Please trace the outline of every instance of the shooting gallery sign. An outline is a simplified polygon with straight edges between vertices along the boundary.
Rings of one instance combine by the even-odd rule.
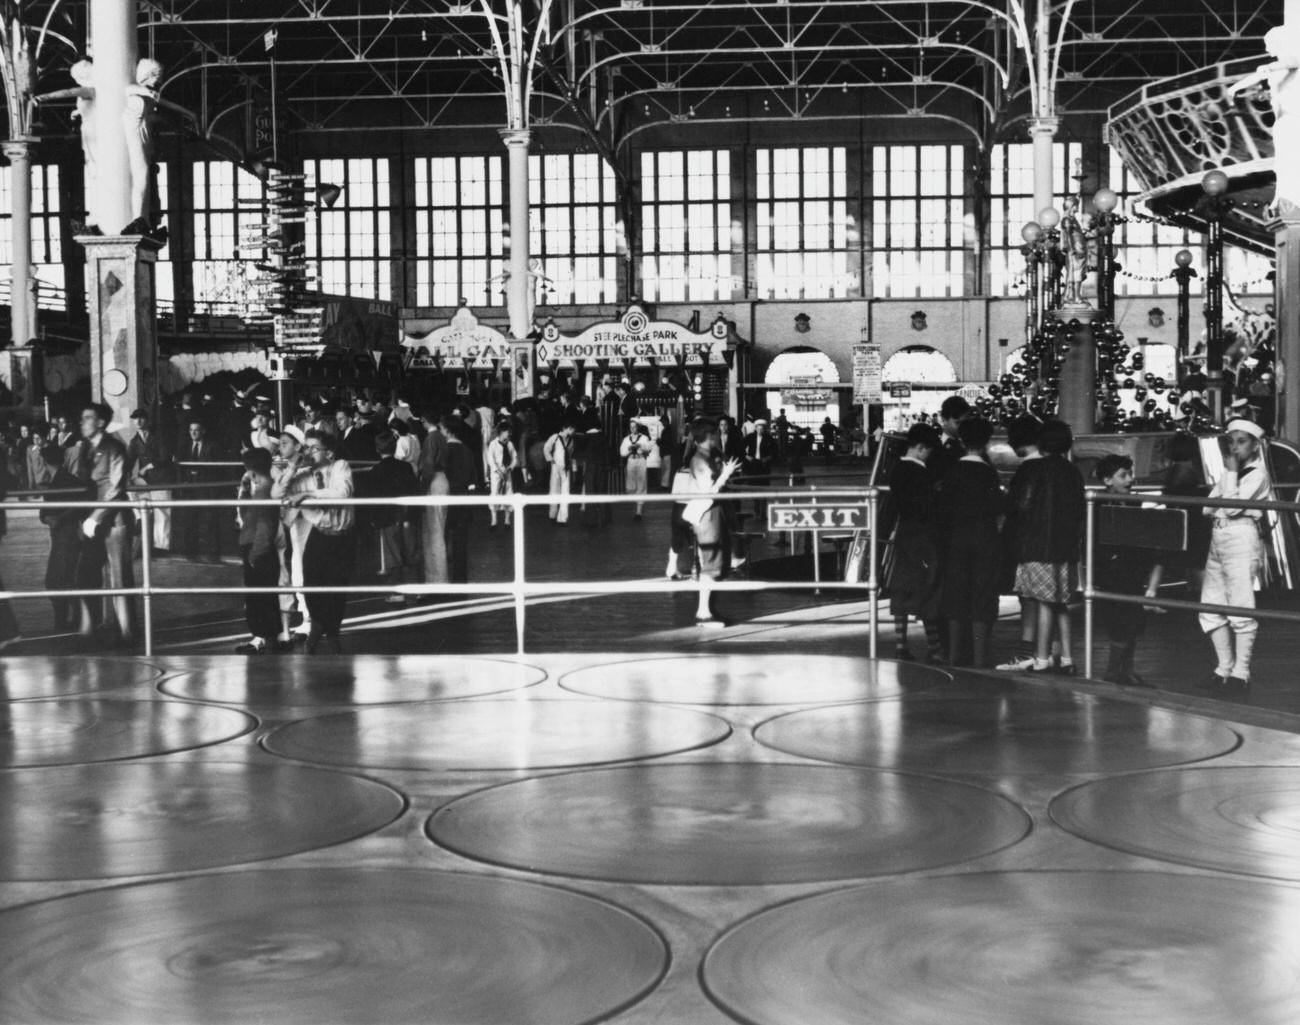
[[[673,365],[702,366],[706,363],[722,364],[728,347],[729,325],[720,314],[707,332],[694,332],[684,325],[666,321],[652,321],[641,307],[632,304],[620,320],[595,324],[575,336],[564,336],[552,321],[545,325],[537,350],[538,361],[572,365],[577,362],[610,362],[639,365]]]
[[[471,368],[493,369],[495,361],[511,360],[511,345],[503,333],[491,327],[481,324],[467,307],[460,307],[449,323],[424,335],[404,334],[402,341],[403,352],[409,356],[408,369]]]

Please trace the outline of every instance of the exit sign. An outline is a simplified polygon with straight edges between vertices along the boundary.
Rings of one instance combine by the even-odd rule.
[[[778,505],[770,504],[767,510],[769,531],[857,530],[866,528],[868,521],[868,507],[864,504],[792,504]]]

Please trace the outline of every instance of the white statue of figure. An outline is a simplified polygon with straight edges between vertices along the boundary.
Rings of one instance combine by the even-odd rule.
[[[84,176],[85,196],[95,195],[97,184],[97,143],[95,134],[93,64],[90,59],[82,59],[72,65],[69,72],[78,86],[33,97],[33,101],[38,104],[50,100],[75,98],[76,104],[72,116],[79,123],[84,165]],[[92,227],[92,223],[88,221],[87,228]]]
[[[1284,201],[1300,212],[1300,73],[1300,26],[1288,24],[1270,29],[1264,36],[1266,49],[1275,59],[1233,85],[1230,92],[1233,96],[1267,81],[1274,115],[1272,132],[1274,145],[1275,194],[1271,209],[1279,213]]]
[[[1090,242],[1090,231],[1079,219],[1079,198],[1069,195],[1063,202],[1063,211],[1059,226],[1060,247],[1066,261],[1065,274],[1065,303],[1078,304],[1083,302],[1082,291],[1089,268]]]
[[[161,98],[155,87],[161,78],[163,69],[160,63],[150,58],[142,58],[137,64],[136,83],[127,85],[123,118],[130,175],[130,209],[133,219],[123,233],[147,232],[153,225],[154,212],[151,200],[153,168],[153,152],[151,119],[156,108],[162,106],[190,120],[194,119],[190,112]]]

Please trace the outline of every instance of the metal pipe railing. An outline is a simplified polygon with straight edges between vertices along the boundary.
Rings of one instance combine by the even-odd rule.
[[[514,570],[510,581],[463,584],[364,584],[323,587],[287,585],[271,587],[159,587],[152,582],[151,516],[161,509],[283,508],[287,503],[276,499],[168,499],[138,497],[111,504],[115,511],[130,509],[141,518],[141,582],[139,587],[65,590],[0,591],[0,599],[140,597],[143,604],[142,627],[145,655],[152,655],[154,642],[153,597],[226,594],[265,595],[285,593],[367,595],[380,591],[415,596],[433,594],[498,594],[514,598],[517,653],[525,653],[526,603],[527,597],[563,594],[681,593],[684,584],[676,581],[628,582],[602,580],[549,583],[527,581],[525,555],[526,536],[524,510],[528,507],[558,504],[556,495],[515,493],[508,495],[475,494],[467,495],[307,499],[300,504],[303,508],[356,507],[475,507],[509,504],[512,512],[514,540]],[[689,583],[685,589],[725,592],[753,592],[776,589],[866,591],[874,598],[879,584],[836,581],[746,581],[727,580]],[[721,502],[750,501],[756,496],[777,503],[815,496],[867,502],[869,524],[875,525],[878,488],[842,488],[833,490],[721,493],[705,496]],[[564,496],[570,506],[638,503],[663,504],[684,502],[688,496],[667,494],[621,495],[571,493]],[[108,503],[84,499],[28,502],[18,508],[27,511],[104,509]],[[876,611],[872,607],[869,646],[874,658]],[[139,489],[138,495],[178,489],[173,485]]]
[[[1095,601],[1197,612],[1206,612],[1264,620],[1300,623],[1300,612],[1218,604],[1096,590],[1093,581],[1096,524],[1095,509],[1098,504],[1146,505],[1156,503],[1162,506],[1190,507],[1198,509],[1219,508],[1300,513],[1300,503],[1275,500],[1254,500],[1165,495],[1157,493],[1114,494],[1091,488],[1086,491],[1085,544],[1085,585],[1083,591],[1085,619],[1084,648],[1084,676],[1092,677]]]
[[[806,581],[651,581],[581,580],[547,582],[527,580],[525,509],[556,504],[561,496],[542,494],[418,495],[380,498],[306,499],[303,508],[354,507],[476,507],[507,504],[511,510],[514,546],[512,575],[508,580],[465,583],[358,584],[345,586],[203,587],[160,586],[154,583],[151,526],[153,514],[164,509],[284,507],[285,503],[274,499],[170,499],[136,498],[111,504],[116,509],[130,509],[141,518],[141,581],[138,587],[54,590],[0,591],[0,599],[141,597],[143,605],[142,628],[146,656],[154,654],[154,597],[224,594],[245,596],[289,593],[363,595],[385,592],[406,595],[500,595],[512,598],[515,616],[517,654],[525,654],[527,598],[547,595],[676,593],[704,588],[717,592],[756,592],[770,590],[866,591],[868,606],[868,655],[878,657],[881,539],[879,535],[880,497],[887,487],[728,492],[705,496],[719,502],[740,502],[759,498],[777,506],[788,501],[842,499],[866,505],[867,539],[866,583],[815,579]],[[1086,492],[1084,552],[1084,674],[1092,677],[1096,601],[1242,616],[1264,620],[1300,623],[1300,611],[1262,609],[1117,593],[1096,589],[1093,571],[1096,556],[1097,508],[1098,503],[1246,509],[1300,514],[1300,502],[1219,499],[1144,493],[1121,495],[1090,489]],[[674,504],[690,500],[690,496],[668,494],[620,495],[571,493],[563,496],[571,506],[639,503]],[[13,511],[105,509],[105,502],[82,499],[21,503]]]

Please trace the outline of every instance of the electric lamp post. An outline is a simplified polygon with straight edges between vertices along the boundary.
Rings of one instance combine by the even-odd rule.
[[[1223,390],[1223,366],[1224,344],[1223,317],[1223,221],[1233,207],[1233,202],[1226,194],[1228,183],[1228,176],[1222,170],[1212,170],[1203,176],[1202,187],[1204,194],[1196,206],[1196,211],[1207,223],[1206,240],[1205,316],[1206,322],[1206,376],[1209,383],[1210,399],[1216,419],[1221,419],[1225,405]]]
[[[1175,267],[1170,276],[1174,278],[1178,286],[1177,309],[1177,370],[1179,386],[1183,379],[1185,362],[1190,354],[1190,280],[1198,276],[1196,270],[1190,266],[1194,258],[1190,250],[1182,249],[1175,254]]]
[[[1098,282],[1097,288],[1098,308],[1104,319],[1113,320],[1115,303],[1114,280],[1119,266],[1115,259],[1116,252],[1113,240],[1116,227],[1124,221],[1124,217],[1115,212],[1119,202],[1119,196],[1110,188],[1101,188],[1094,194],[1092,202],[1096,212],[1093,227],[1096,239]]]

